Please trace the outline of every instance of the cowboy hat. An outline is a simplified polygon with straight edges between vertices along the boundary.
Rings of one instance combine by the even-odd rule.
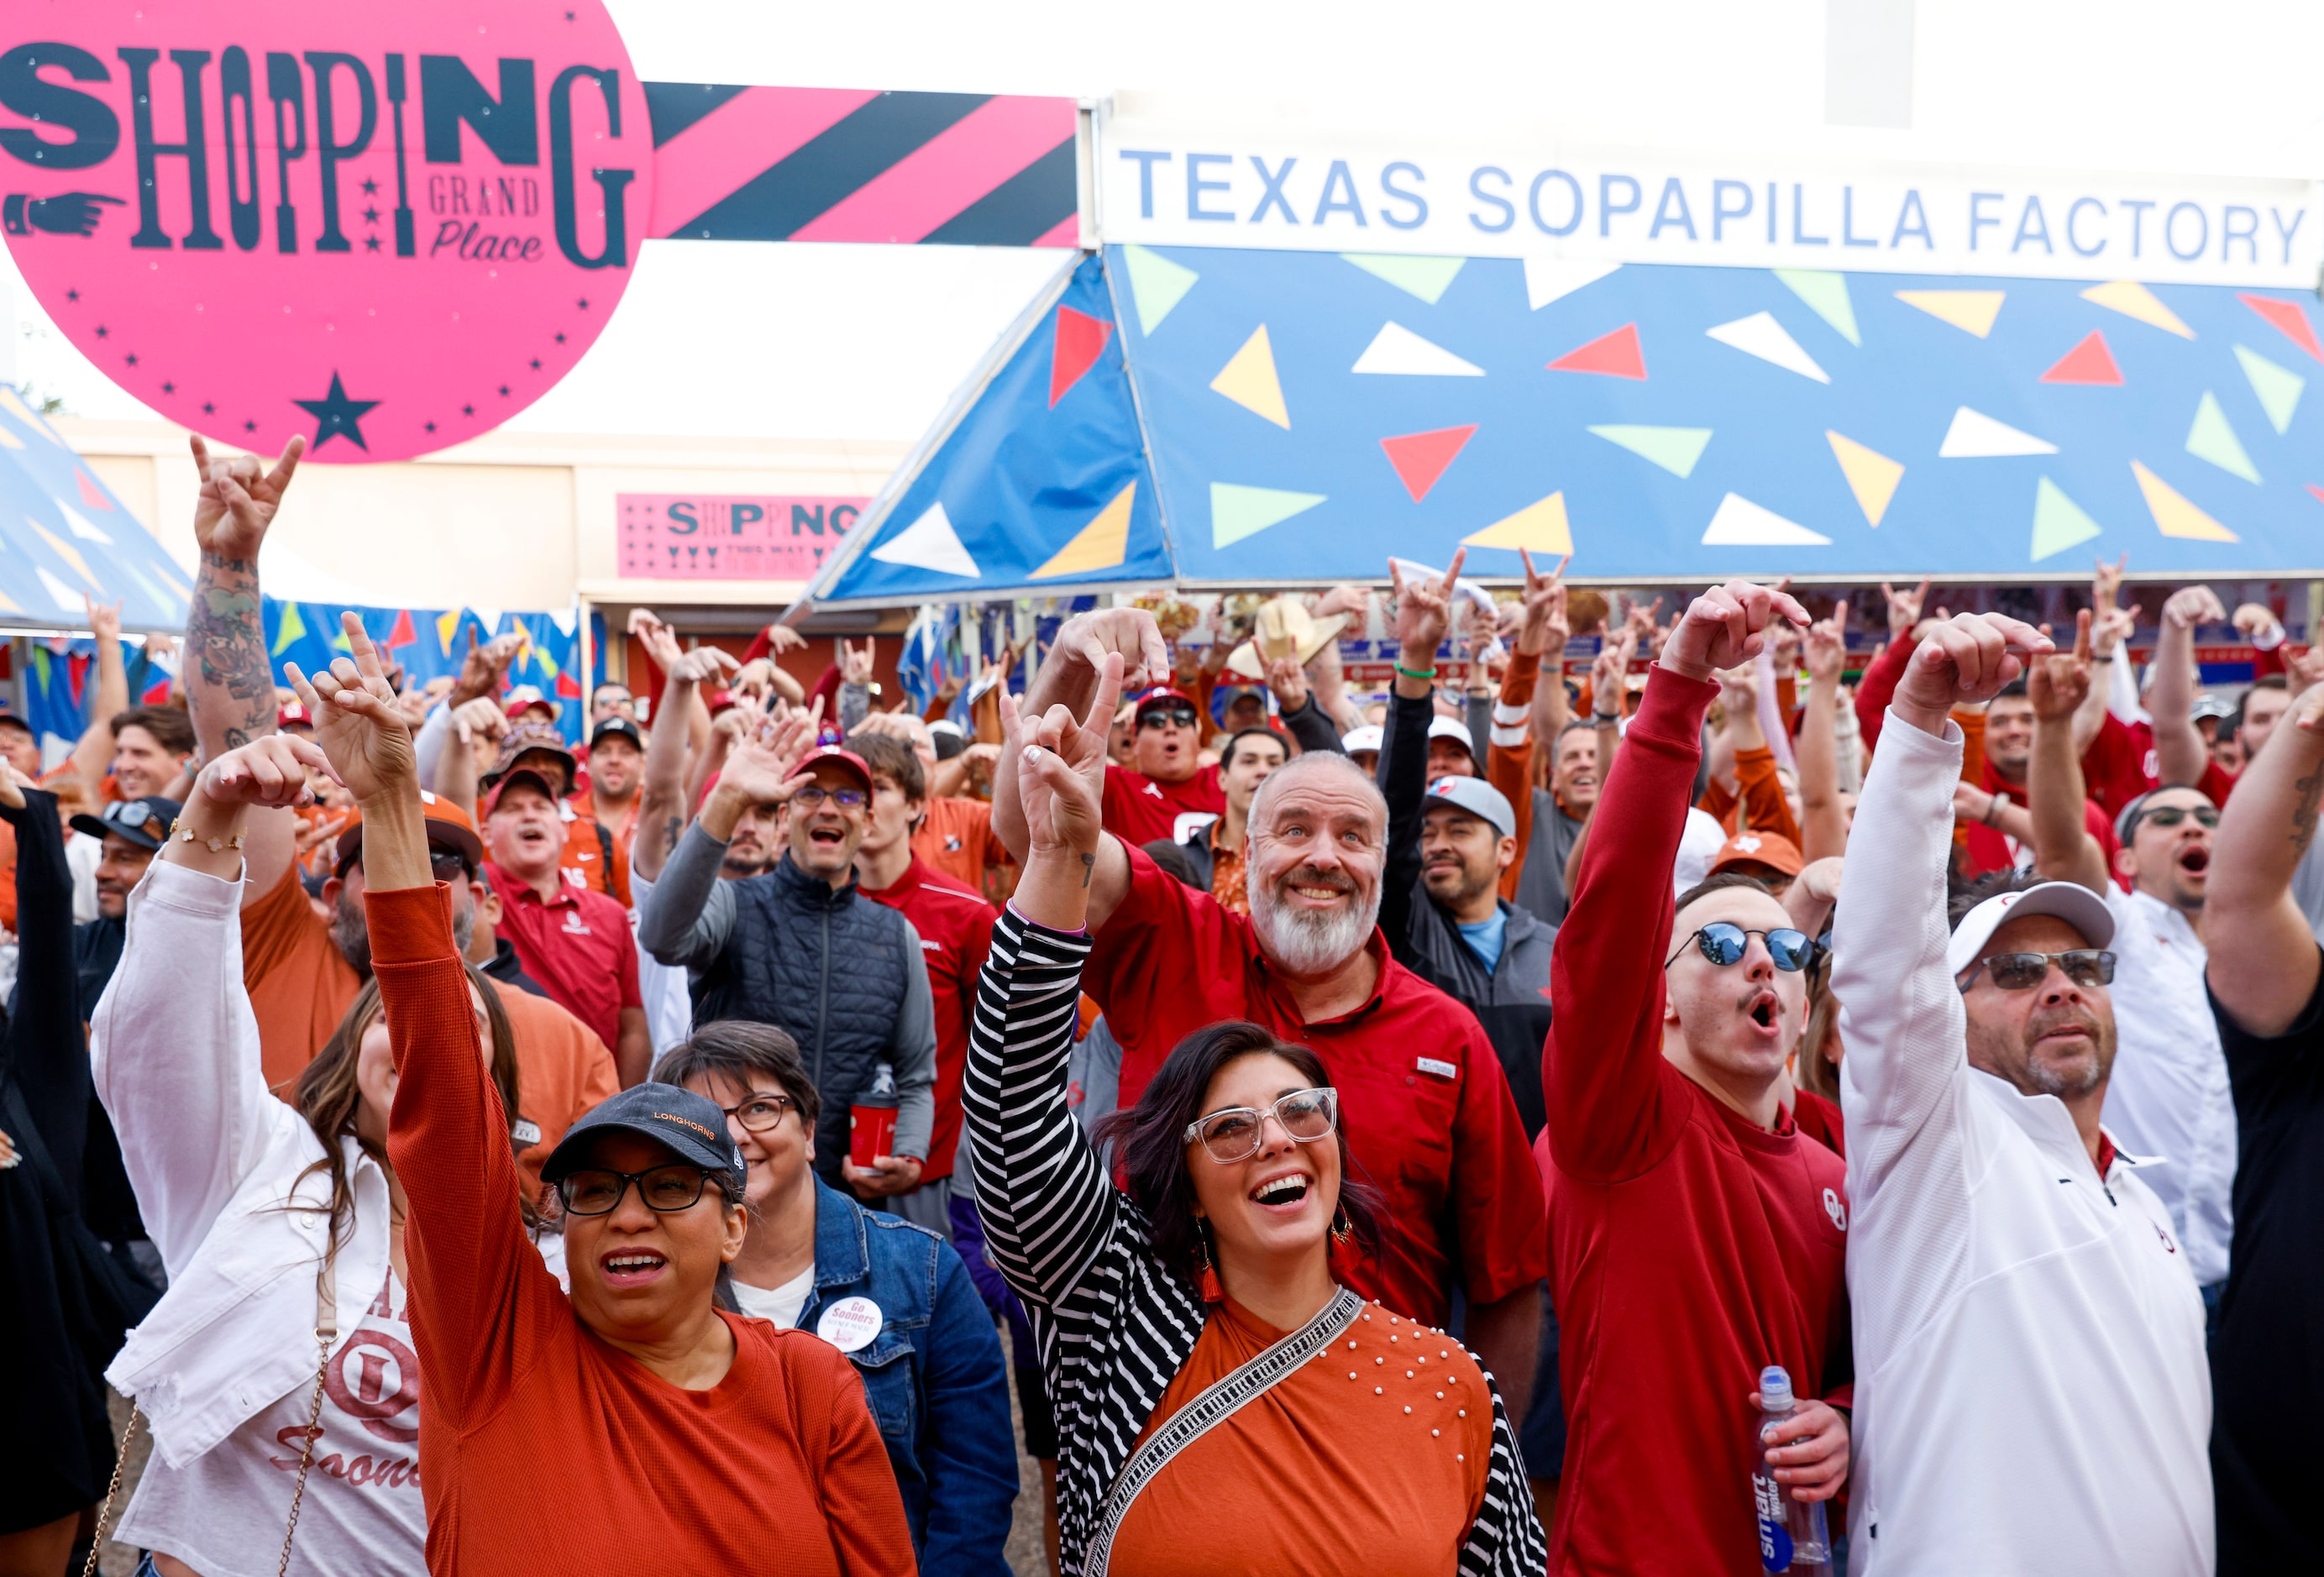
[[[1263,682],[1269,664],[1282,656],[1295,656],[1303,667],[1335,638],[1349,622],[1347,614],[1334,614],[1316,621],[1302,602],[1291,597],[1277,597],[1264,604],[1258,612],[1254,637],[1236,647],[1227,659],[1226,668],[1234,672]]]

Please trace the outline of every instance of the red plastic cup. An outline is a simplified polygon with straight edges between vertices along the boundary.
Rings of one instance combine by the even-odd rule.
[[[878,1158],[891,1154],[899,1111],[897,1102],[867,1099],[854,1102],[851,1107],[850,1162],[858,1168],[871,1169]]]

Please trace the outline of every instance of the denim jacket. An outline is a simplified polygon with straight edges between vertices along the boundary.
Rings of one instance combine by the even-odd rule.
[[[868,1296],[882,1312],[882,1328],[872,1342],[852,1353],[896,1473],[923,1572],[931,1577],[1008,1577],[1004,1552],[1019,1483],[1007,1377],[994,1323],[959,1255],[937,1235],[889,1214],[866,1209],[817,1179],[815,1285],[799,1317],[799,1329],[814,1332],[823,1311],[844,1297]]]

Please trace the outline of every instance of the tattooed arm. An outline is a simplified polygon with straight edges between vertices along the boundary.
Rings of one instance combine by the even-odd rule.
[[[271,472],[253,456],[215,460],[198,435],[190,444],[201,482],[193,519],[200,561],[187,629],[184,678],[201,760],[207,761],[275,731],[277,706],[273,672],[262,625],[258,554],[304,450],[304,438],[294,437]],[[295,857],[295,816],[286,809],[253,810],[245,824],[245,906],[270,894]]]
[[[2223,812],[2209,870],[2202,934],[2209,951],[2208,981],[2220,1008],[2248,1033],[2264,1038],[2280,1035],[2295,1022],[2315,991],[2319,971],[2319,945],[2291,891],[2292,875],[2318,830],[2319,806],[2324,806],[2324,685],[2301,694],[2239,779]]]

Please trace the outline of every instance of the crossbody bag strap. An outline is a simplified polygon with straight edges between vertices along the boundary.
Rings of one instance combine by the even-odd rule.
[[[317,1276],[314,1335],[318,1345],[318,1368],[310,1400],[309,1416],[303,1435],[299,1465],[276,1575],[286,1577],[317,1437],[319,1434],[319,1414],[324,1394],[328,1361],[337,1332],[336,1261],[339,1245],[335,1232]]]
[[[1109,1489],[1084,1565],[1084,1577],[1104,1577],[1113,1539],[1135,1499],[1178,1453],[1326,1349],[1354,1323],[1363,1306],[1362,1297],[1343,1286],[1306,1325],[1267,1348],[1196,1396],[1175,1413],[1129,1459]]]

